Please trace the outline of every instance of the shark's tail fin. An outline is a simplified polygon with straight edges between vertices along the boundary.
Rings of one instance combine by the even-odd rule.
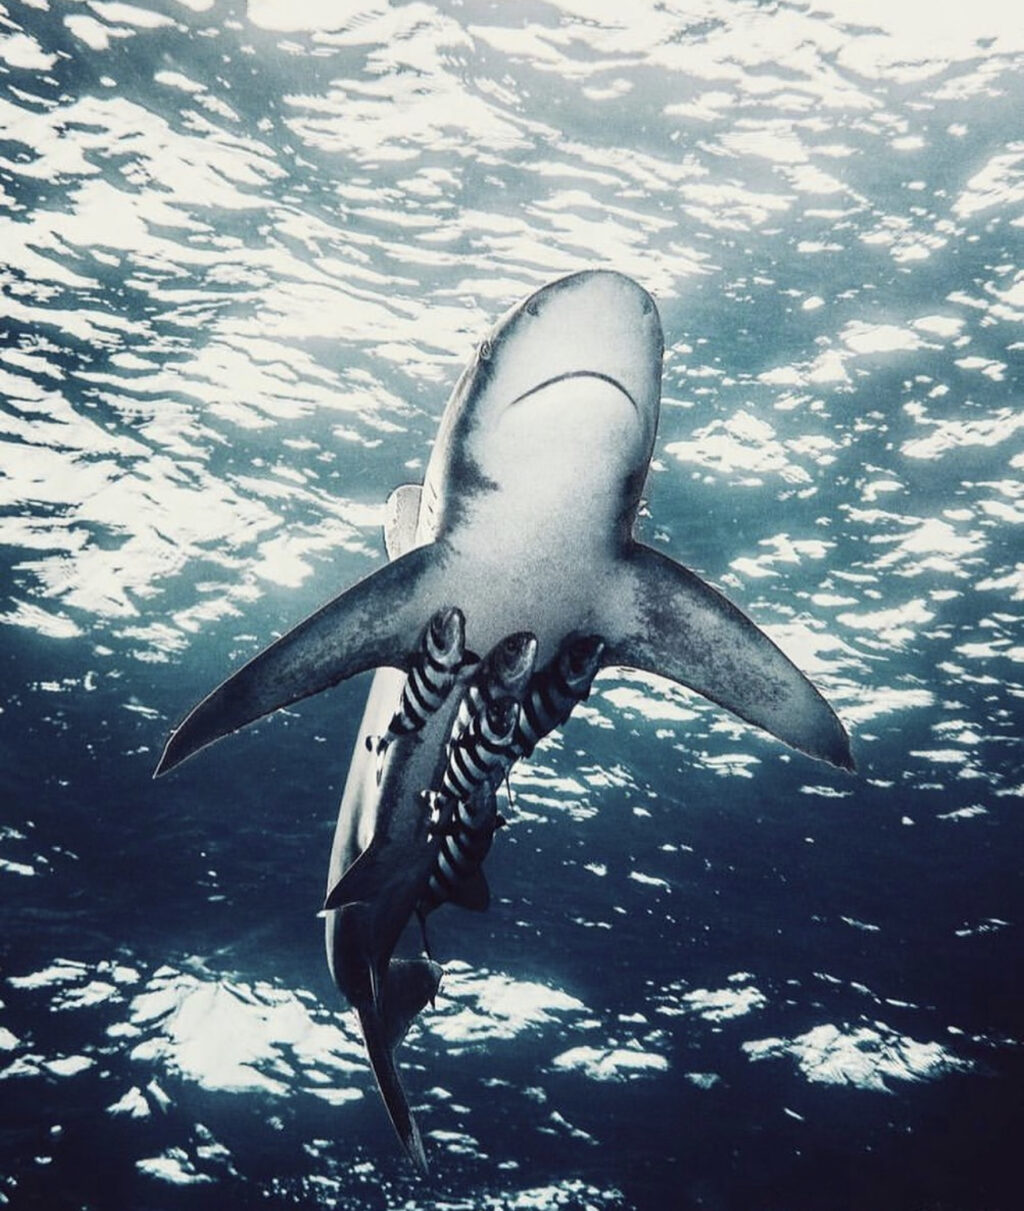
[[[394,1051],[404,1038],[413,1019],[436,995],[441,975],[441,966],[427,959],[407,960],[395,959],[389,964],[378,1007],[371,1005],[360,1009],[358,1014],[371,1066],[392,1124],[408,1156],[421,1174],[426,1175],[428,1168],[423,1143],[395,1064]]]

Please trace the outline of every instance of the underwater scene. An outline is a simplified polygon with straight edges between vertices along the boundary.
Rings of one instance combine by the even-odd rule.
[[[490,1211],[1016,1211],[1024,1109],[1024,542],[1024,23],[1009,0],[948,4],[870,0],[351,0],[2,0],[0,31],[0,1207],[150,1211],[266,1207]],[[395,1054],[430,1169],[417,1174],[388,1121],[356,1018],[330,978],[322,915],[336,818],[372,678],[368,671],[265,717],[153,779],[171,731],[222,680],[326,602],[385,565],[386,502],[396,485],[423,482],[447,398],[501,315],[556,278],[608,269],[650,292],[665,336],[660,416],[634,534],[727,595],[815,683],[850,734],[855,771],[813,758],[651,670],[606,667],[568,719],[512,767],[485,867],[491,902],[484,913],[442,903],[427,924],[442,982]],[[547,518],[553,533],[587,529],[584,492]],[[567,435],[566,467],[618,457]],[[414,919],[401,953],[421,948]]]

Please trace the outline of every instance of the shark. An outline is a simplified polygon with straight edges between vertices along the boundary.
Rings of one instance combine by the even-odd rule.
[[[538,668],[553,660],[571,633],[601,636],[601,667],[642,670],[695,692],[812,758],[852,771],[850,736],[822,694],[769,637],[734,604],[690,569],[636,538],[637,515],[654,448],[660,409],[664,339],[658,308],[648,290],[623,273],[591,268],[545,284],[502,315],[476,347],[444,409],[422,484],[402,484],[385,504],[385,563],[269,645],[201,701],[171,734],[155,773],[162,775],[207,745],[283,707],[373,669],[374,673],[343,792],[328,870],[325,924],[327,959],[334,982],[356,1013],[387,1113],[408,1156],[422,1173],[428,1168],[425,1149],[398,1071],[395,1052],[411,1023],[437,992],[441,969],[430,957],[400,958],[395,950],[417,913],[441,845],[422,792],[439,784],[460,692],[456,688],[415,734],[395,738],[379,762],[366,741],[387,731],[431,617],[456,607],[465,618],[465,646],[484,655],[516,631],[535,635]],[[481,870],[470,888],[453,890],[453,902],[479,909],[488,903]]]

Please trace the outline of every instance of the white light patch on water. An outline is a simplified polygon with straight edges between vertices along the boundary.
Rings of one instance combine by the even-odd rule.
[[[1024,600],[1024,562],[1015,566],[1013,570],[980,580],[976,583],[975,588],[980,591],[987,591],[1006,592],[1010,600],[1017,601]]]
[[[715,1023],[739,1018],[767,1005],[767,997],[755,986],[729,987],[715,990],[697,989],[684,993],[681,999],[684,1005],[707,1021]]]
[[[135,1119],[146,1118],[150,1116],[151,1112],[149,1104],[141,1089],[137,1086],[133,1086],[116,1102],[110,1105],[107,1109],[108,1113],[115,1116],[123,1116]]]
[[[254,26],[271,32],[282,33],[295,33],[333,30],[349,23],[357,26],[370,15],[379,15],[385,6],[380,4],[350,5],[343,14],[335,0],[293,0],[285,6],[278,0],[246,0],[246,18]]]
[[[968,575],[967,567],[974,561],[967,557],[981,555],[986,544],[982,530],[973,530],[966,533],[941,518],[920,519],[900,518],[901,525],[913,527],[902,535],[878,535],[875,541],[891,546],[890,550],[873,562],[872,568],[883,571],[900,564],[902,574],[913,577],[924,572],[938,572]]]
[[[297,1085],[319,1096],[321,1083],[335,1089],[342,1087],[354,1098],[362,1092],[351,1087],[351,1077],[364,1071],[361,1049],[353,1036],[335,1023],[316,1019],[304,999],[293,992],[261,984],[251,986],[218,982],[167,968],[155,973],[145,990],[132,1000],[127,1020],[139,1038],[131,1052],[134,1062],[159,1065],[206,1088],[234,1092],[260,1092],[282,1097],[294,1091]]]
[[[897,649],[916,639],[922,628],[934,619],[934,611],[929,609],[922,597],[911,600],[900,606],[858,613],[847,611],[838,615],[837,620],[843,625],[865,634],[861,641]]]
[[[57,56],[44,52],[38,42],[33,36],[23,33],[11,33],[0,37],[0,59],[12,68],[33,71],[48,71],[57,60]]]
[[[862,321],[850,321],[840,333],[840,339],[855,353],[865,355],[879,353],[911,352],[921,347],[921,339],[912,331],[892,324],[873,324]]]
[[[1006,209],[1024,202],[1024,143],[1018,141],[1009,144],[1009,149],[992,157],[985,166],[970,179],[953,204],[953,210],[960,218],[967,218],[995,207]]]
[[[575,1047],[556,1056],[551,1063],[556,1070],[578,1071],[594,1080],[604,1082],[621,1082],[668,1070],[669,1065],[664,1056],[643,1050],[637,1043],[634,1047],[599,1048],[587,1046]]]
[[[43,1066],[51,1075],[63,1078],[73,1077],[93,1067],[97,1061],[90,1057],[80,1055],[76,1056],[61,1057],[53,1060],[46,1061]]]
[[[102,52],[110,48],[110,37],[124,37],[133,35],[131,29],[112,29],[94,18],[85,14],[69,14],[64,17],[64,24],[71,34],[93,51]]]
[[[988,809],[979,804],[975,804],[949,812],[939,814],[936,818],[941,820],[960,821],[972,819],[988,814]]]
[[[766,476],[779,476],[786,484],[809,485],[813,479],[805,464],[825,468],[832,462],[837,443],[827,436],[810,434],[788,441],[779,440],[775,429],[765,421],[742,409],[726,420],[716,420],[694,432],[692,439],[667,443],[664,452],[685,463],[694,463],[716,473],[737,477],[741,484],[753,486],[762,485]]]
[[[24,877],[28,877],[35,876],[38,872],[32,867],[26,864],[15,862],[5,859],[0,859],[0,871]]]
[[[937,1043],[922,1043],[901,1035],[879,1022],[869,1026],[842,1029],[832,1024],[824,1024],[790,1040],[773,1038],[743,1043],[743,1049],[753,1061],[791,1057],[809,1082],[847,1086],[878,1092],[890,1092],[893,1081],[919,1081],[938,1078],[953,1072],[969,1070],[972,1065],[949,1052]]]
[[[560,1015],[586,1013],[586,1007],[581,1001],[560,990],[532,981],[517,981],[503,974],[475,971],[467,964],[456,962],[447,965],[437,1003],[437,1012],[425,1018],[425,1026],[450,1043],[465,1046],[476,1045],[494,1040],[508,1040],[524,1033],[533,1033],[559,1023]]]
[[[333,154],[343,152],[363,162],[416,160],[420,148],[428,146],[436,153],[463,149],[468,145],[487,147],[490,154],[507,154],[529,146],[519,117],[494,105],[466,85],[449,67],[451,56],[473,52],[473,40],[458,22],[425,5],[417,4],[367,13],[357,40],[375,45],[369,56],[375,71],[354,79],[333,81],[326,94],[285,96],[287,126],[306,146]],[[377,216],[383,223],[430,227],[430,216],[389,209],[383,204]],[[387,47],[386,55],[375,47]]]
[[[740,574],[758,579],[778,575],[774,569],[775,565],[798,565],[803,561],[824,559],[833,547],[834,543],[813,539],[792,538],[787,534],[779,534],[759,541],[759,546],[767,549],[755,557],[741,557],[732,561],[729,566]]]
[[[198,1172],[185,1151],[181,1148],[173,1147],[161,1155],[136,1161],[136,1168],[145,1175],[175,1186],[185,1186],[212,1183],[215,1179],[210,1175]]]
[[[112,23],[122,23],[144,29],[158,28],[173,25],[173,20],[168,16],[149,9],[115,0],[89,0],[90,7],[103,19]]]
[[[667,891],[671,891],[671,886],[665,879],[655,876],[651,876],[637,871],[633,871],[628,875],[629,879],[642,885],[659,888]]]
[[[935,314],[920,317],[913,322],[913,327],[930,335],[953,339],[958,336],[963,329],[965,321],[960,317]]]
[[[601,691],[601,697],[620,710],[639,714],[651,720],[679,723],[689,722],[699,717],[697,711],[681,703],[676,693],[665,689],[665,683],[661,681],[660,685],[642,689],[624,685]]]
[[[562,1211],[579,1208],[583,1211],[595,1211],[599,1208],[621,1208],[624,1204],[623,1195],[614,1187],[601,1189],[575,1177],[555,1184],[501,1189],[496,1192],[474,1191],[469,1195],[455,1199],[447,1194],[441,1202],[434,1198],[426,1198],[421,1202],[408,1201],[403,1204],[405,1211]],[[518,1161],[499,1163],[498,1169],[519,1169]],[[495,1186],[498,1182],[490,1181],[488,1186]]]
[[[9,977],[8,982],[12,987],[20,989],[35,989],[79,982],[89,970],[84,963],[58,958],[52,965],[30,975]]]
[[[740,777],[751,779],[754,775],[752,767],[760,765],[760,759],[752,754],[743,752],[701,753],[694,764],[706,768],[719,777]],[[744,726],[734,722],[730,716],[717,721],[713,726],[712,731],[724,731],[731,735],[740,735],[745,730]]]
[[[701,1089],[708,1090],[721,1082],[721,1078],[719,1074],[706,1072],[692,1072],[685,1074],[685,1078],[692,1084]]]
[[[997,409],[992,416],[982,419],[946,420],[928,423],[934,427],[927,437],[910,439],[901,446],[901,453],[906,457],[916,459],[937,459],[949,453],[968,447],[993,447],[1007,441],[1016,435],[1024,425],[1024,414],[1018,409]]]

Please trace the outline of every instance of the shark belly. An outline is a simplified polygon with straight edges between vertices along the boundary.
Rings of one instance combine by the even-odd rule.
[[[204,698],[172,733],[155,772],[162,775],[204,747],[261,717],[367,670],[374,675],[341,802],[330,862],[326,919],[327,956],[337,987],[357,1011],[373,1070],[395,1129],[414,1164],[426,1170],[424,1150],[394,1063],[394,1051],[410,1022],[436,992],[441,970],[431,960],[394,958],[400,937],[413,916],[439,849],[421,793],[437,787],[460,689],[416,731],[388,744],[380,768],[365,739],[384,734],[420,652],[425,626],[438,611],[456,607],[465,615],[465,645],[482,656],[517,631],[535,635],[537,667],[546,666],[573,631],[600,639],[600,665],[643,669],[694,691],[812,757],[852,770],[849,736],[824,698],[762,630],[716,590],[666,554],[639,543],[632,532],[657,430],[664,343],[657,308],[645,290],[622,274],[596,270],[570,275],[536,291],[499,320],[473,356],[448,401],[422,486],[402,485],[387,502],[385,537],[389,561],[276,640]]]

